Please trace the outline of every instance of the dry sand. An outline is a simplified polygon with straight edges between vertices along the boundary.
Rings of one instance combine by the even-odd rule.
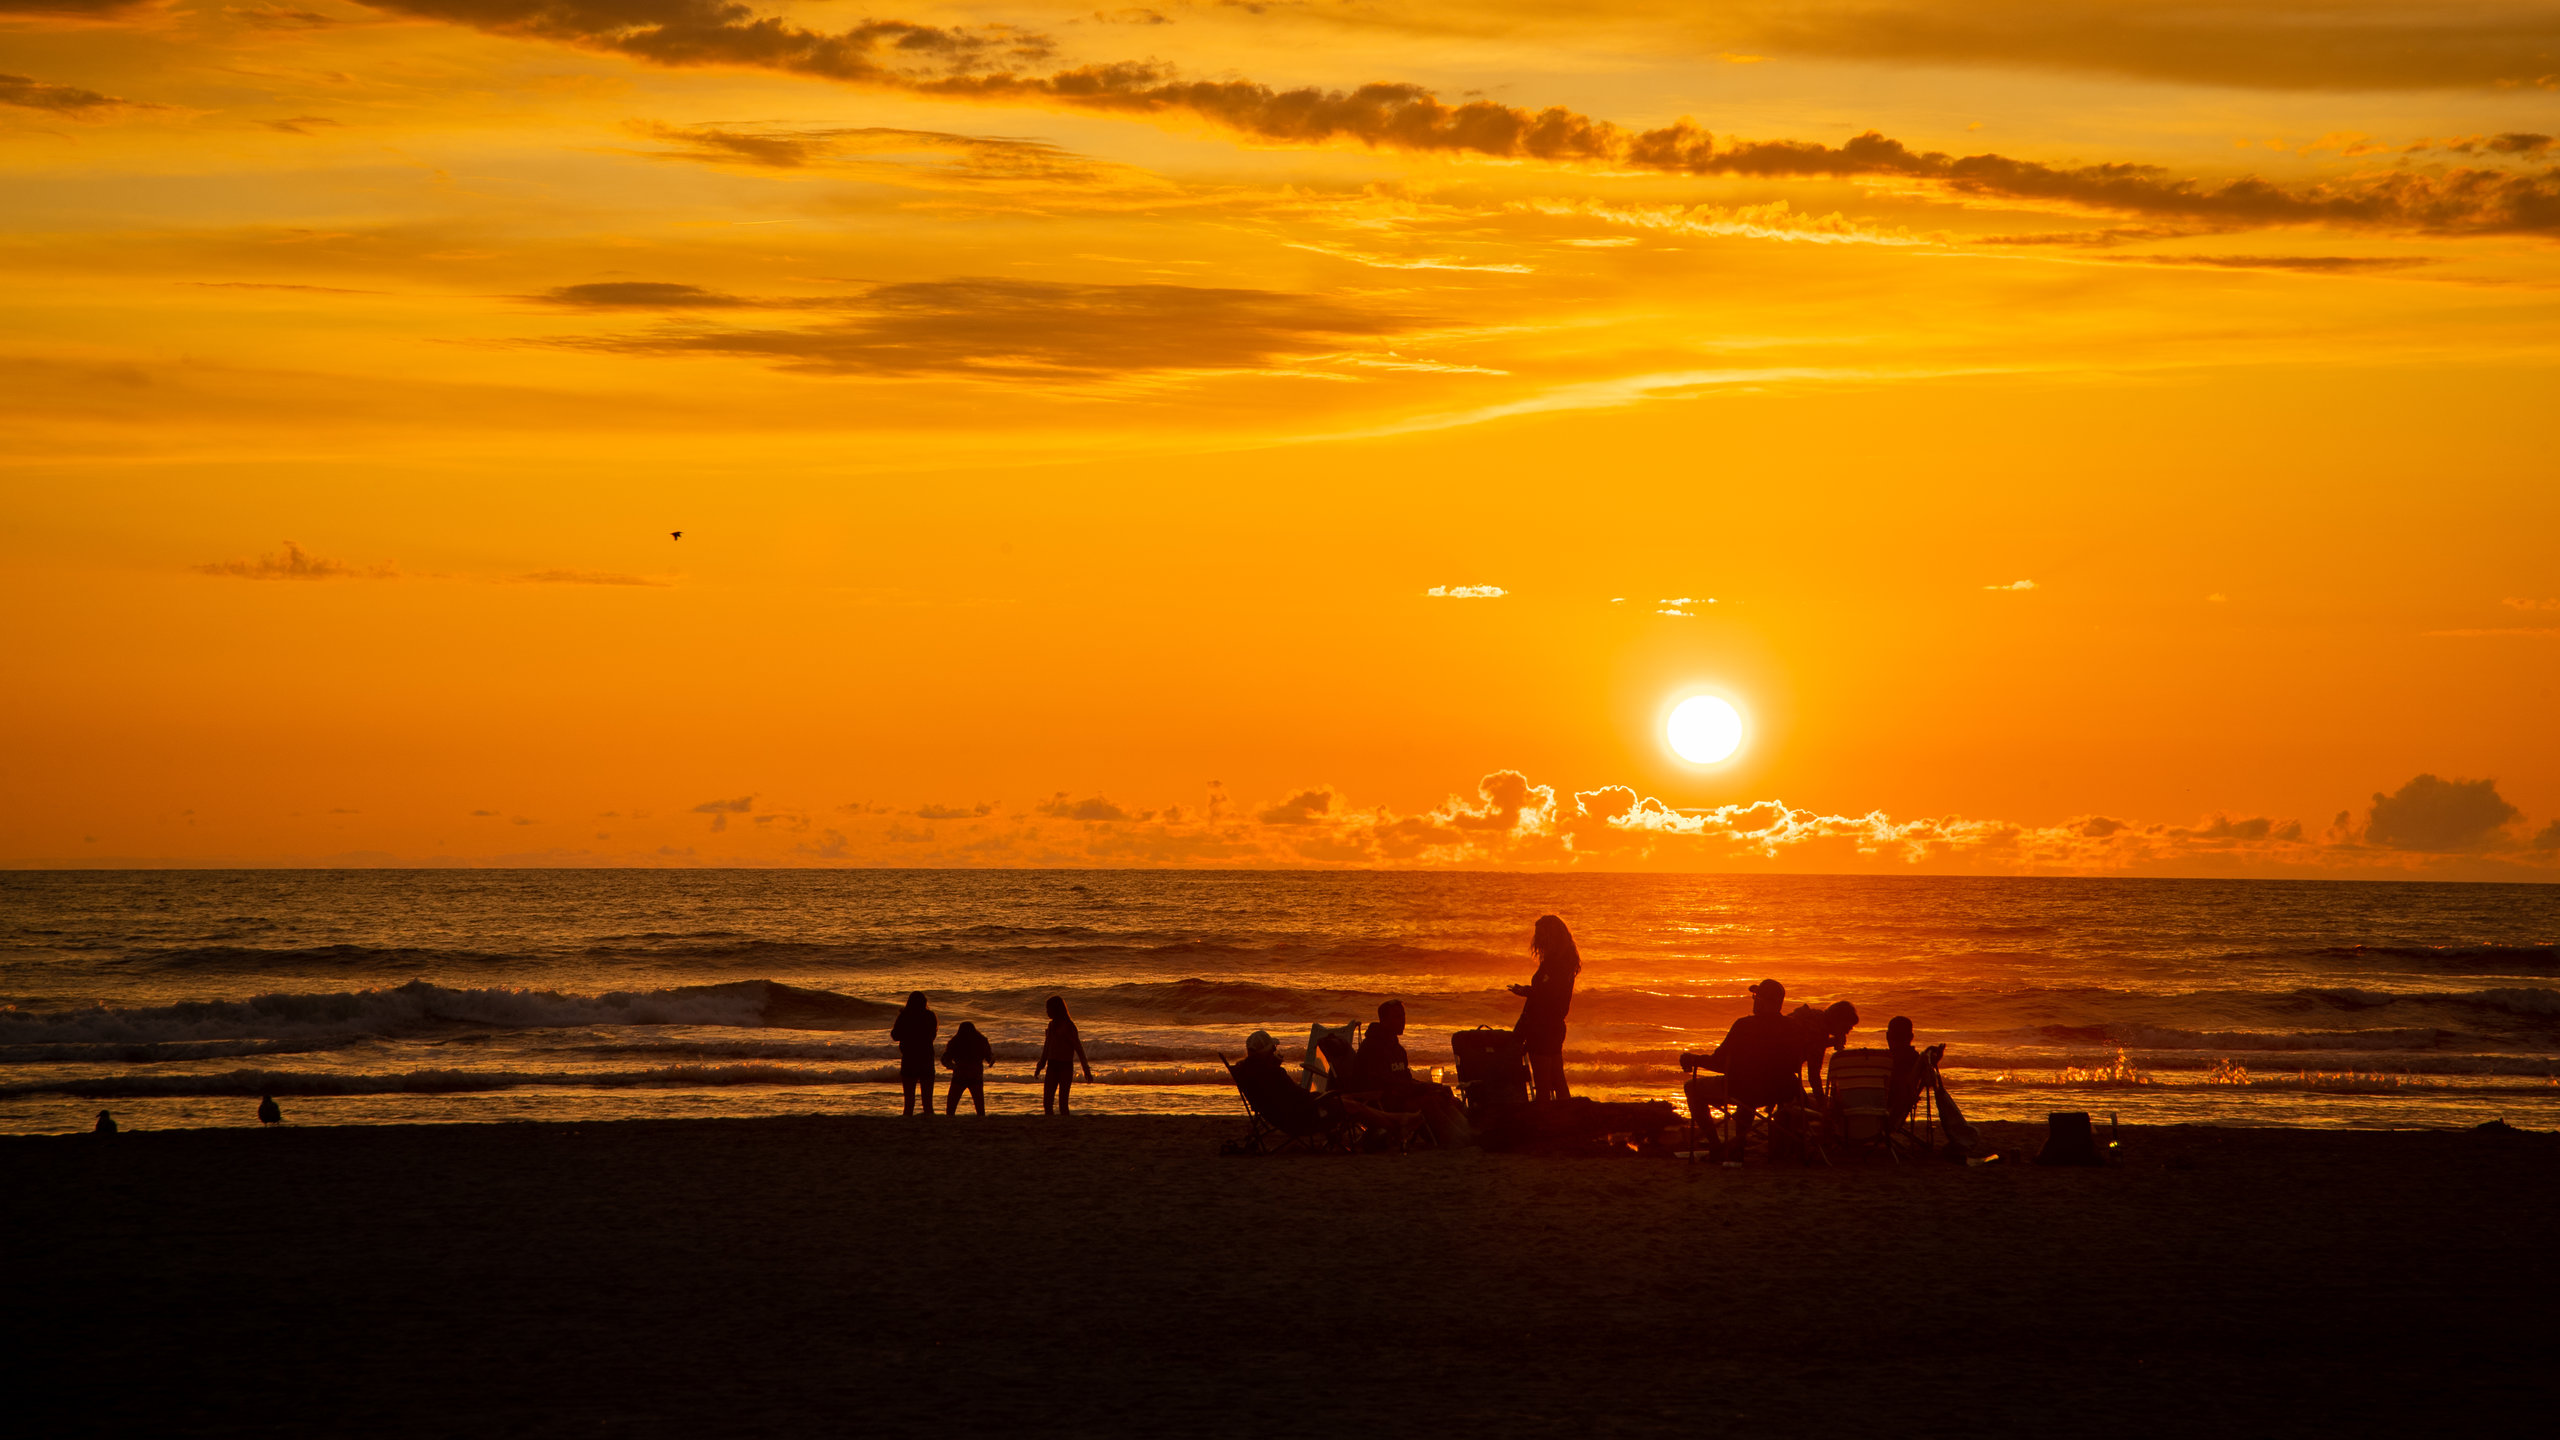
[[[2371,1433],[2509,1417],[2518,1434],[2550,1425],[2559,1136],[2185,1129],[2127,1131],[2119,1163],[2103,1171],[1933,1165],[1731,1171],[1659,1160],[1482,1155],[1221,1158],[1232,1123],[1185,1117],[923,1121],[866,1118],[176,1132],[3,1140],[14,1434],[1239,1436],[2116,1435]],[[2035,1132],[1986,1126],[2007,1147]]]

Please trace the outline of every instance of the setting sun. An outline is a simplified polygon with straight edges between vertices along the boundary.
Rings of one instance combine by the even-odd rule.
[[[1731,757],[1741,747],[1743,719],[1732,704],[1712,696],[1696,696],[1683,702],[1673,710],[1666,728],[1667,740],[1674,752],[1690,763],[1703,765],[1719,763]]]

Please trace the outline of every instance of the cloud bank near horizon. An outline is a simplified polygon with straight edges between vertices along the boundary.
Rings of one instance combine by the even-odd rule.
[[[2560,881],[2560,818],[2537,831],[2491,781],[2421,775],[2316,828],[2300,820],[2216,812],[2182,824],[2087,814],[2044,825],[1955,815],[1898,819],[1883,811],[1825,812],[1772,799],[1680,809],[1623,784],[1571,791],[1502,769],[1426,810],[1352,806],[1334,786],[1311,786],[1270,802],[1239,804],[1214,782],[1204,804],[1143,808],[1102,795],[1060,791],[1030,803],[893,807],[858,801],[821,810],[759,805],[753,794],[676,808],[666,834],[618,820],[615,833],[640,847],[617,852],[570,844],[481,856],[408,859],[377,851],[267,862],[352,865],[625,866],[876,866],[906,868],[1323,868],[2385,879]],[[81,864],[186,864],[98,856]],[[753,812],[754,827],[732,827],[730,818]]]

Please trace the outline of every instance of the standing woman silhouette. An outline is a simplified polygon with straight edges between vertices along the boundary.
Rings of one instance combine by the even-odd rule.
[[[1530,946],[1540,965],[1528,985],[1509,986],[1511,993],[1524,997],[1524,1005],[1514,1033],[1520,1037],[1532,1070],[1536,1099],[1570,1099],[1561,1056],[1575,983],[1582,965],[1577,948],[1564,922],[1553,914],[1537,919]]]
[[[1086,1081],[1093,1078],[1077,1028],[1071,1020],[1063,996],[1051,996],[1045,1004],[1049,1020],[1039,1061],[1035,1065],[1035,1077],[1043,1078],[1044,1114],[1068,1114],[1071,1088],[1074,1082],[1073,1066],[1081,1066]]]

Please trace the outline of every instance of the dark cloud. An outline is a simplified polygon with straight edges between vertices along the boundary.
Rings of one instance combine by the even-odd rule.
[[[2461,852],[2485,849],[2503,838],[2503,828],[2522,814],[2497,794],[2494,779],[2445,781],[2431,774],[2420,774],[2391,795],[2374,794],[2366,834],[2368,843],[2385,848],[2427,852]]]
[[[661,282],[601,282],[558,287],[536,298],[548,303],[581,308],[607,309],[618,308],[652,309],[741,308],[755,303],[744,298],[708,291],[691,285]]]
[[[658,154],[661,158],[789,170],[862,157],[901,154],[928,154],[943,158],[935,173],[975,180],[1029,179],[1080,180],[1097,177],[1101,168],[1086,158],[1044,141],[883,127],[784,129],[711,125],[688,127],[641,123],[638,131],[684,148]]]
[[[0,15],[42,15],[87,18],[103,18],[138,8],[148,0],[0,0]]]
[[[952,820],[984,817],[992,813],[995,807],[990,803],[982,802],[972,807],[961,807],[930,804],[921,807],[913,812],[916,817],[927,820]]]
[[[202,564],[189,567],[194,573],[251,580],[325,580],[363,578],[391,578],[397,573],[387,566],[359,567],[309,554],[294,541],[286,540],[278,553],[253,558]]]
[[[2152,256],[2129,257],[2127,262],[2179,267],[2285,271],[2312,274],[2379,273],[2433,264],[2430,259],[2413,257],[2193,255]]]
[[[2532,84],[2560,70],[2560,11],[2545,4],[2405,4],[2398,0],[2257,0],[2238,6],[2219,0],[1970,0],[1961,6],[1923,0],[1753,0],[1718,11],[1714,24],[1730,44],[1766,51],[1873,60],[2054,69],[2266,89],[2410,89]]]
[[[715,833],[727,830],[729,815],[748,813],[752,808],[753,796],[745,796],[732,799],[707,801],[692,808],[692,813],[712,815],[711,831]]]
[[[128,108],[157,108],[139,106],[134,102],[77,87],[43,83],[26,76],[0,74],[0,104],[45,110],[68,115],[87,115]]]
[[[731,0],[368,0],[375,8],[620,53],[666,66],[741,64],[943,97],[1042,102],[1113,114],[1194,117],[1259,140],[1284,144],[1360,143],[1384,149],[1622,165],[1681,174],[1798,178],[1885,177],[1924,183],[1958,196],[2066,205],[2128,216],[2253,227],[2314,224],[2450,233],[2560,233],[2560,166],[2538,172],[2459,167],[2435,173],[2402,172],[2288,188],[2252,176],[2213,185],[2138,163],[2054,166],[1989,153],[1962,157],[1916,150],[1872,130],[1835,146],[1803,141],[1723,141],[1688,120],[1640,133],[1560,107],[1532,110],[1479,99],[1451,106],[1419,85],[1379,82],[1347,90],[1277,89],[1248,80],[1184,80],[1153,62],[1118,62],[1037,74],[1010,68],[1048,55],[1046,40],[1007,26],[943,27],[870,20],[839,33],[813,32]],[[2013,0],[2022,18],[2046,12]]]
[[[1098,794],[1082,800],[1071,800],[1067,792],[1062,791],[1034,807],[1037,813],[1058,818],[1090,822],[1114,822],[1145,818],[1135,815]]]
[[[332,17],[312,11],[275,4],[261,4],[252,6],[225,6],[223,13],[239,21],[259,28],[292,30],[324,28],[342,23]]]
[[[2560,819],[2556,819],[2534,836],[2530,843],[2531,847],[2536,850],[2560,850]]]
[[[769,359],[784,369],[823,374],[909,375],[935,373],[1012,378],[1080,379],[1150,371],[1250,369],[1361,337],[1392,333],[1411,322],[1323,298],[1278,292],[1157,285],[1079,285],[992,278],[972,278],[875,286],[839,323],[795,329],[676,329],[557,342],[583,348],[642,355],[730,355]]]
[[[266,127],[284,133],[308,135],[318,128],[340,128],[341,122],[327,116],[304,115],[260,122]]]
[[[1269,825],[1304,825],[1318,822],[1330,813],[1335,796],[1330,789],[1310,789],[1298,793],[1276,805],[1259,813],[1259,822]]]

